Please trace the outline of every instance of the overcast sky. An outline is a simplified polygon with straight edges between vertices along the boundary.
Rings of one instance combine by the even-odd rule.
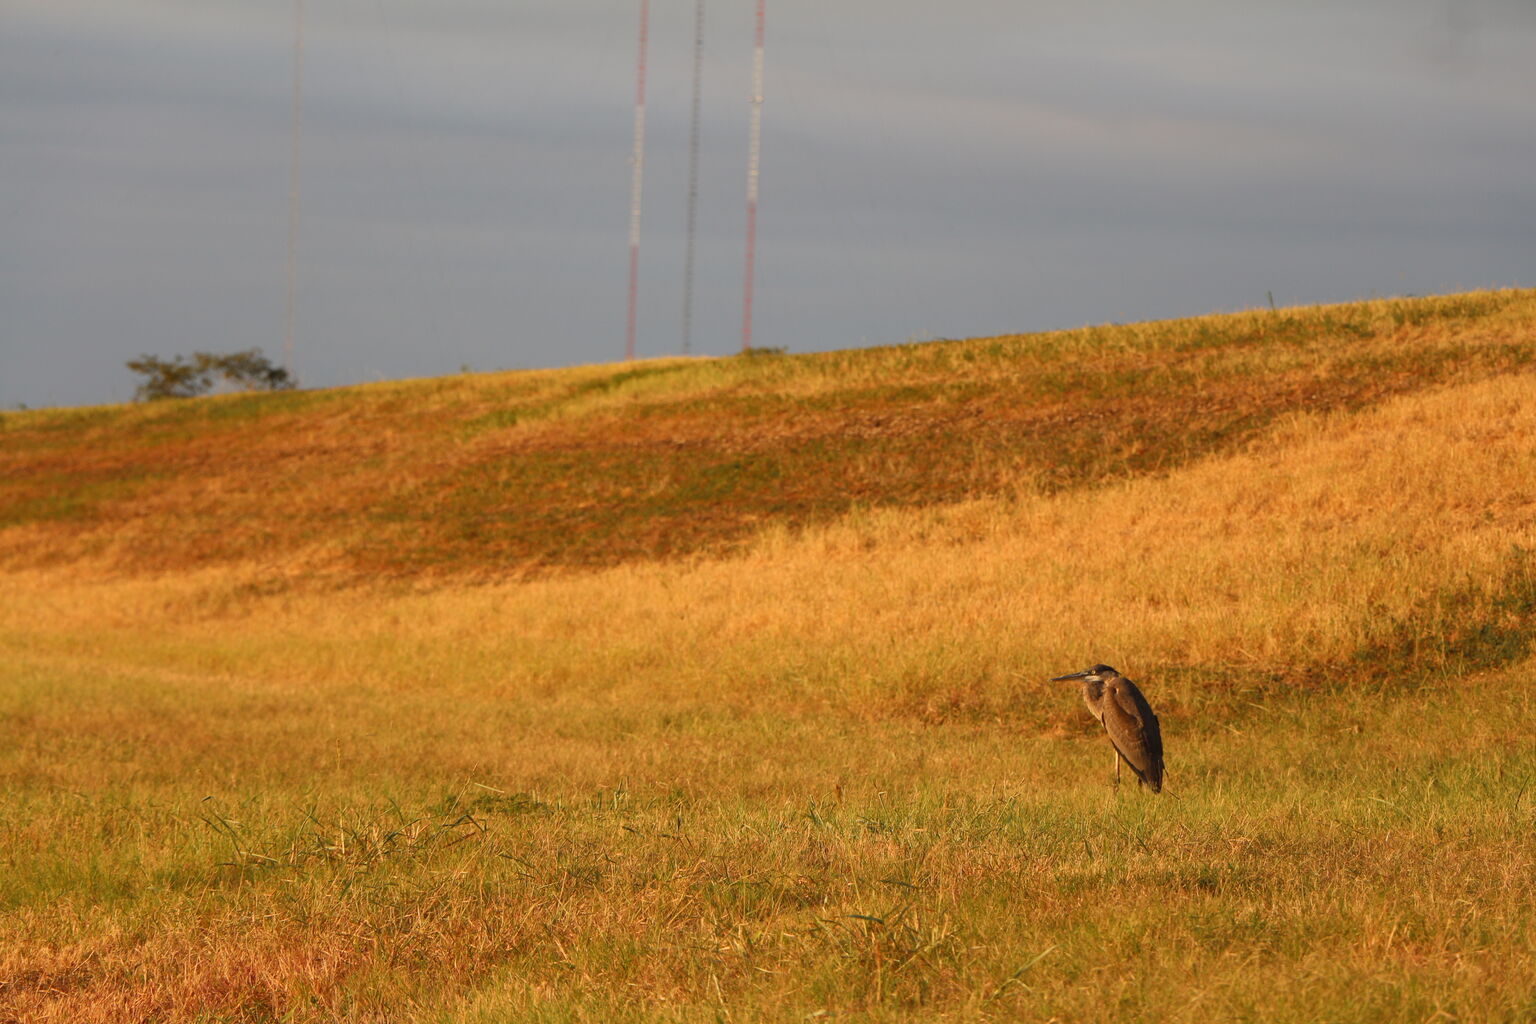
[[[1529,0],[1161,0],[1158,4],[1089,0],[769,0],[756,341],[796,352],[1164,317],[1281,304],[1531,283],[1536,276],[1536,8]],[[296,346],[297,375],[309,387],[477,370],[613,361],[623,356],[637,6],[633,0],[307,0]],[[260,348],[281,359],[285,329],[294,9],[290,0],[0,0],[0,408],[128,400],[135,382],[123,363],[136,356]],[[709,0],[695,353],[728,354],[739,345],[753,0]],[[642,357],[679,352],[693,0],[654,0],[639,342]]]

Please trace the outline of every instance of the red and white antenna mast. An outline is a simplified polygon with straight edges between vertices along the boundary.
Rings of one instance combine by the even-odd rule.
[[[284,355],[284,367],[292,377],[295,372],[296,300],[297,288],[297,255],[300,220],[300,178],[303,96],[305,5],[304,0],[295,0],[290,156],[289,207],[286,269],[287,277]]]
[[[692,92],[688,160],[688,179],[685,236],[684,287],[682,317],[682,353],[688,355],[691,349],[696,254],[697,212],[699,196],[699,164],[701,141],[701,112],[706,0],[696,0],[692,79]]]
[[[641,220],[641,208],[644,162],[645,118],[645,102],[649,13],[649,0],[640,0],[639,40],[637,68],[637,79],[630,221],[630,259],[628,289],[628,313],[626,343],[626,361],[635,359],[637,318],[639,251]]]
[[[756,0],[756,30],[752,90],[750,98],[751,108],[747,187],[747,229],[742,341],[742,352],[750,351],[752,342],[754,286],[761,144],[761,119],[764,85],[765,0]]]

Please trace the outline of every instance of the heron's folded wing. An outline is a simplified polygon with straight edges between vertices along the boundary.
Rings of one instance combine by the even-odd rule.
[[[1111,740],[1130,765],[1145,777],[1160,779],[1162,766],[1162,747],[1158,720],[1148,704],[1128,681],[1120,680],[1108,689],[1104,703],[1103,721]]]

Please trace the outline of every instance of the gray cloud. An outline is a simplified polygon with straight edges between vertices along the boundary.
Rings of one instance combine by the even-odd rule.
[[[1532,184],[1536,17],[1516,0],[1321,3],[1049,3],[772,0],[758,306],[760,342],[802,350],[1241,308],[1274,296],[1299,303],[1529,281],[1536,204]],[[308,384],[616,359],[622,347],[635,6],[632,2],[338,0],[308,7],[298,369]],[[133,385],[121,363],[139,353],[282,346],[285,280],[291,7],[253,0],[12,0],[0,38],[0,257],[0,406],[126,399]],[[711,5],[696,350],[729,353],[739,331],[749,4]],[[642,286],[642,353],[675,351],[678,336],[691,4],[655,4]]]

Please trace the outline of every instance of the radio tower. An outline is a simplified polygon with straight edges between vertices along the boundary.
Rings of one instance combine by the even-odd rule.
[[[696,0],[693,61],[692,98],[689,145],[683,309],[682,314],[682,354],[690,354],[694,298],[696,232],[699,191],[699,162],[701,127],[701,106],[706,0]]]
[[[284,367],[292,378],[295,369],[296,300],[297,282],[297,255],[300,209],[300,175],[303,93],[305,0],[296,0],[294,11],[294,52],[292,74],[292,90],[289,209],[286,270],[287,274],[287,292],[284,353]]]
[[[630,221],[630,257],[628,291],[628,311],[625,360],[635,359],[637,316],[639,251],[641,219],[641,207],[644,161],[645,117],[645,98],[649,12],[649,0],[640,0],[639,41],[638,51],[632,187]]]
[[[756,29],[752,91],[750,96],[751,110],[747,188],[747,230],[742,342],[743,353],[751,349],[752,341],[755,258],[761,139],[761,115],[763,99],[765,27],[765,0],[756,0]]]

